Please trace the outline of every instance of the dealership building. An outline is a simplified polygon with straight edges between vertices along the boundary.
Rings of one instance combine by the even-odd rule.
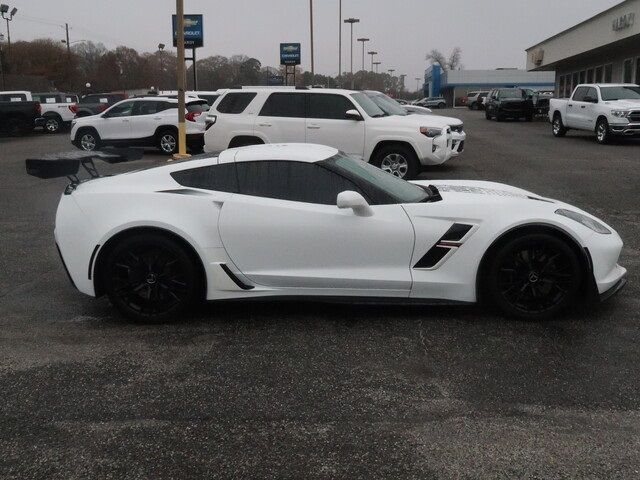
[[[554,71],[556,75],[555,94],[561,97],[569,97],[574,87],[581,83],[640,83],[640,0],[627,0],[597,15],[543,41],[527,49],[527,70],[533,72]]]
[[[536,72],[530,72],[518,69],[472,70],[459,70],[443,71],[439,65],[432,65],[425,70],[424,96],[435,97],[441,96],[445,98],[448,105],[465,106],[468,92],[475,91],[488,91],[494,88],[509,88],[514,87],[529,88],[535,90],[553,90],[555,83],[555,73],[546,71]]]

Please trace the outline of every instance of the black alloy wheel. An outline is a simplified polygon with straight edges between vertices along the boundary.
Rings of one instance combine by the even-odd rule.
[[[103,273],[103,281],[112,304],[125,316],[138,322],[151,323],[158,323],[177,319],[199,300],[200,283],[196,263],[188,251],[178,243],[164,235],[153,233],[145,233],[126,238],[122,241],[109,253]]]
[[[583,276],[579,260],[573,250],[562,240],[552,235],[540,233],[522,236],[510,241],[500,249],[494,258],[489,271],[489,293],[494,303],[505,313],[511,316],[528,319],[544,319],[555,315],[573,304],[581,288]]]

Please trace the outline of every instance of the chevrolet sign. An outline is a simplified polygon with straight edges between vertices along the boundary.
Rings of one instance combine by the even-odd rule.
[[[199,14],[193,15],[184,15],[184,32],[185,48],[198,48],[203,46],[203,15]],[[173,46],[177,48],[177,40],[176,36],[177,32],[177,20],[176,15],[172,15],[173,35]]]
[[[628,28],[632,27],[634,25],[635,17],[635,13],[628,13],[614,20],[612,28],[615,31],[619,31]]]
[[[301,62],[301,43],[280,43],[280,61],[281,65],[299,65]]]

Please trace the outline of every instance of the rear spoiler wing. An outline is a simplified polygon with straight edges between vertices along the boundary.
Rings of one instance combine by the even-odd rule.
[[[88,174],[90,178],[99,178],[100,176],[94,164],[94,159],[99,159],[107,163],[112,164],[119,163],[141,159],[143,155],[143,149],[135,148],[105,148],[104,150],[91,152],[81,151],[75,151],[56,154],[46,154],[36,158],[25,159],[27,174],[43,179],[66,177],[70,180],[72,184],[76,184],[80,182],[78,175],[81,165]]]

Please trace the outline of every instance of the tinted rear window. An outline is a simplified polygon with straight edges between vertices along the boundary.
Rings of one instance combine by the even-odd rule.
[[[256,92],[235,92],[226,94],[218,105],[217,110],[221,113],[238,114],[243,112],[256,95]]]
[[[272,93],[267,100],[260,113],[260,116],[288,117],[299,118],[305,118],[305,95],[298,93]]]
[[[238,193],[238,183],[235,163],[229,163],[227,164],[214,165],[195,168],[171,173],[171,175],[176,182],[183,186],[225,192]]]

